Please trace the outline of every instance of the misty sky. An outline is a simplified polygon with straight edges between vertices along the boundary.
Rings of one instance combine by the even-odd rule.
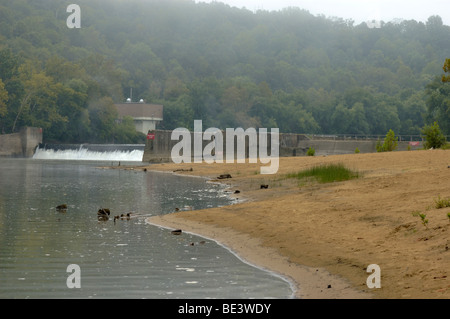
[[[314,15],[323,14],[328,17],[341,17],[345,19],[354,19],[356,24],[370,20],[381,20],[387,22],[397,18],[426,22],[429,16],[434,15],[440,15],[446,25],[450,25],[450,0],[220,0],[216,2],[222,2],[240,8],[244,7],[252,11],[260,9],[267,10],[277,10],[288,7],[299,7],[307,10]],[[215,0],[199,0],[196,2],[211,2]]]

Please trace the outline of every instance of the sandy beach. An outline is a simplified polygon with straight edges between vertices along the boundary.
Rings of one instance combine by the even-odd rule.
[[[450,207],[436,208],[434,203],[438,197],[450,199],[450,151],[436,150],[326,156],[280,158],[279,172],[274,175],[263,175],[259,173],[261,164],[155,164],[133,168],[171,172],[185,175],[202,176],[227,185],[231,196],[237,197],[241,202],[229,206],[204,210],[181,211],[148,219],[149,223],[169,228],[179,228],[217,241],[233,251],[246,261],[277,273],[289,279],[296,286],[295,296],[299,298],[372,298],[407,299],[450,298],[449,266],[450,258],[449,216]],[[298,180],[286,178],[284,174],[296,172],[324,163],[342,163],[347,167],[360,173],[360,177],[349,181],[321,184],[311,181],[300,184]],[[381,288],[368,288],[367,283],[368,276],[367,267],[372,264],[379,265],[381,272]],[[232,178],[216,180],[220,174],[230,174]],[[429,223],[424,224],[418,213],[425,214]],[[262,189],[260,185],[268,185],[268,189]]]

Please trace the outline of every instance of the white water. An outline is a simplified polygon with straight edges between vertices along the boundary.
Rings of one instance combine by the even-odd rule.
[[[76,160],[99,161],[133,161],[142,162],[144,150],[132,150],[128,151],[114,150],[103,152],[89,150],[85,148],[81,147],[77,150],[71,149],[63,150],[45,149],[41,149],[38,147],[33,157],[34,159],[57,160]]]

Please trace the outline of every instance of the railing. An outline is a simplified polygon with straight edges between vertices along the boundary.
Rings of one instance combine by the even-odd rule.
[[[386,135],[373,135],[365,134],[367,135],[355,134],[334,134],[330,135],[322,134],[305,134],[308,138],[312,139],[343,140],[379,140],[383,141]],[[424,140],[423,136],[419,135],[396,135],[399,141],[419,141],[423,142]],[[450,140],[450,136],[446,136],[448,142]]]

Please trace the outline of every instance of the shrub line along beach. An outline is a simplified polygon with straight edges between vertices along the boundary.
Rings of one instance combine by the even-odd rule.
[[[450,150],[413,151],[305,157],[292,157],[280,158],[279,171],[274,175],[260,175],[259,164],[155,164],[132,168],[171,172],[184,175],[201,176],[226,184],[230,195],[240,200],[234,205],[203,210],[180,211],[160,216],[150,217],[147,221],[152,224],[191,232],[217,241],[230,249],[248,262],[277,273],[291,280],[296,288],[295,297],[303,298],[450,298],[450,281],[448,277],[449,252],[450,205],[445,205],[450,197]],[[314,176],[297,173],[331,164],[346,167],[352,176],[341,181],[329,181],[321,182]],[[372,264],[379,265],[381,272],[381,288],[368,288],[367,281],[368,276],[367,267]],[[230,174],[231,178],[216,178]]]

